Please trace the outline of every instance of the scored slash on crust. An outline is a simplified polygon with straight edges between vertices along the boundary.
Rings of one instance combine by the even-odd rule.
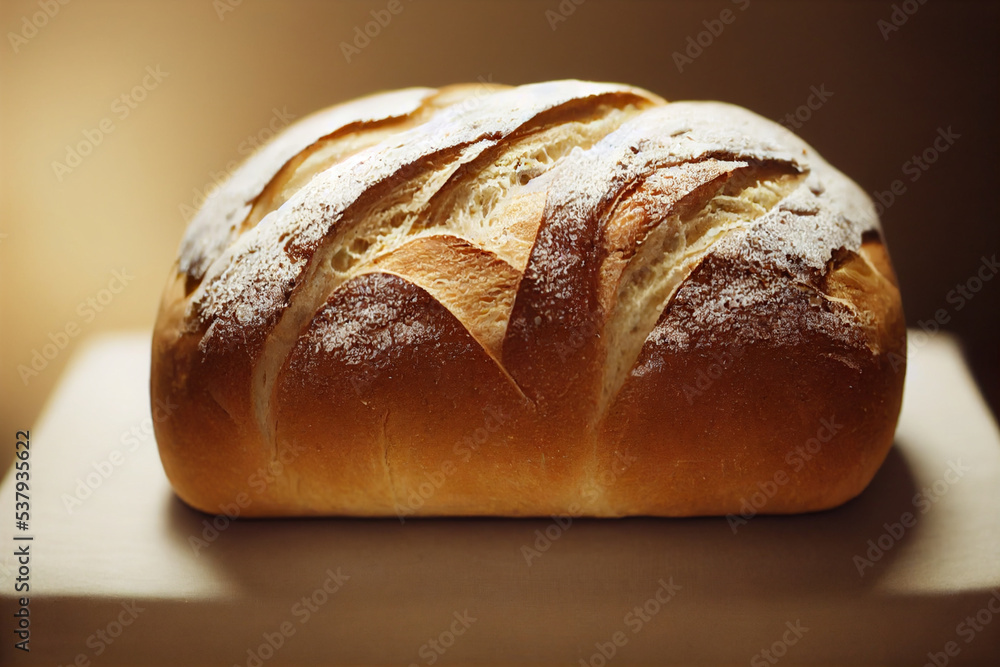
[[[721,103],[667,102],[645,91],[621,85],[565,81],[482,92],[481,85],[397,91],[334,107],[295,124],[254,157],[205,202],[182,243],[178,274],[184,281],[182,331],[198,340],[196,352],[226,374],[247,378],[211,396],[237,424],[249,415],[272,462],[277,458],[279,395],[292,362],[340,348],[359,369],[399,342],[393,339],[360,341],[347,321],[334,326],[328,310],[353,284],[377,274],[394,277],[384,288],[405,285],[443,307],[478,346],[493,373],[542,418],[550,413],[595,432],[653,341],[694,344],[664,327],[673,300],[682,289],[704,289],[691,278],[702,264],[722,258],[734,266],[753,266],[757,281],[737,281],[725,304],[759,301],[788,281],[822,296],[836,313],[809,321],[836,339],[844,321],[864,316],[853,304],[862,297],[849,278],[827,282],[836,253],[860,257],[870,270],[891,282],[891,270],[861,251],[864,237],[879,233],[877,218],[863,193],[790,132],[745,110]],[[703,299],[692,317],[709,322],[717,305]],[[350,307],[380,310],[385,304],[358,300]],[[795,337],[796,332],[777,329],[756,335]],[[475,93],[477,104],[462,104]]]

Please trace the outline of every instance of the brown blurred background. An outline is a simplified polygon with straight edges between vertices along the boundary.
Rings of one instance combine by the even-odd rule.
[[[0,11],[4,44],[0,48],[0,390],[0,433],[30,427],[75,349],[88,337],[110,329],[151,329],[161,289],[189,215],[206,189],[250,150],[252,138],[325,105],[380,89],[481,80],[512,84],[568,77],[634,83],[672,99],[718,99],[740,104],[776,120],[798,111],[796,131],[868,191],[900,191],[882,216],[912,327],[942,311],[949,330],[961,336],[977,378],[997,410],[1000,279],[987,282],[971,299],[952,291],[979,272],[982,259],[1000,252],[995,196],[1000,150],[997,125],[1000,5],[990,2],[801,2],[766,0],[648,2],[560,0],[489,2],[421,0],[330,2],[299,0],[3,0]],[[33,376],[18,373],[49,345],[46,367]],[[380,17],[385,25],[368,25],[375,37],[354,40],[367,24]],[[934,164],[905,164],[928,149]],[[11,460],[5,445],[0,466]],[[680,67],[674,54],[688,52]]]

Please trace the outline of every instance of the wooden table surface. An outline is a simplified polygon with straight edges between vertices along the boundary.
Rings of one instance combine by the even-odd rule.
[[[217,520],[187,508],[173,496],[157,457],[148,402],[149,335],[125,334],[95,339],[78,353],[31,434],[31,517],[28,531],[14,530],[14,477],[9,471],[0,490],[2,557],[0,561],[0,664],[210,664],[214,665],[548,663],[601,666],[606,663],[787,664],[1000,664],[1000,435],[952,340],[940,335],[912,347],[904,406],[895,446],[867,492],[842,508],[814,515],[754,518],[734,533],[726,518],[578,520],[561,527],[552,520]],[[18,563],[13,552],[30,543],[30,654],[15,649]],[[524,546],[539,552],[528,565]]]

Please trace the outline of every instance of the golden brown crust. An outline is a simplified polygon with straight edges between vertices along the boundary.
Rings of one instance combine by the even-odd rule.
[[[739,281],[767,281],[758,268],[727,264],[710,257],[688,279],[665,312],[603,423],[602,467],[611,469],[616,456],[644,462],[622,474],[620,482],[609,489],[610,502],[622,514],[645,513],[661,515],[768,513],[790,513],[831,508],[855,496],[865,488],[889,451],[901,402],[904,369],[893,361],[905,354],[905,329],[897,290],[880,274],[867,273],[854,284],[865,291],[849,293],[835,285],[827,292],[801,288],[778,276],[766,300],[728,304],[730,327],[709,332],[699,327],[699,314]],[[857,327],[846,336],[830,336],[820,319],[836,320],[840,316],[855,319]],[[852,252],[828,277],[832,285],[866,263]],[[800,332],[794,342],[768,332],[788,327]],[[879,328],[864,328],[861,317],[881,322]],[[757,507],[760,492],[768,496],[765,505]]]
[[[736,107],[715,103],[667,103],[648,92],[624,86],[568,81],[515,88],[470,86],[402,91],[331,108],[289,129],[208,201],[187,234],[176,270],[165,291],[153,343],[152,398],[173,408],[155,428],[165,470],[181,499],[212,513],[237,505],[244,516],[317,515],[684,515],[808,511],[834,506],[862,491],[890,447],[902,393],[905,335],[899,293],[871,203],[859,189],[790,132]]]
[[[425,289],[431,296],[463,322],[477,342],[496,360],[500,360],[502,342],[520,276],[516,269],[492,253],[454,236],[439,235],[418,238],[375,260],[372,268],[385,272],[406,276],[407,280]]]

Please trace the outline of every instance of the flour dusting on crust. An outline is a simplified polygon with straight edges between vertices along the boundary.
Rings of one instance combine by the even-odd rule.
[[[708,201],[711,206],[750,206],[722,192],[727,181],[737,173],[778,171],[802,175],[776,205],[746,218],[745,224],[698,231],[691,247],[660,261],[679,262],[673,275],[661,271],[657,279],[670,288],[672,317],[626,334],[648,336],[647,345],[665,345],[680,351],[698,344],[691,332],[707,330],[720,337],[741,321],[733,312],[775,313],[775,327],[749,323],[741,335],[797,340],[797,333],[780,311],[797,313],[798,326],[814,327],[836,337],[850,336],[851,311],[835,305],[815,308],[828,262],[838,249],[857,251],[865,232],[878,229],[877,217],[866,195],[787,129],[741,108],[717,102],[665,102],[652,94],[625,86],[564,81],[468,94],[427,114],[426,120],[400,130],[322,170],[251,229],[238,229],[253,199],[280,168],[322,136],[350,124],[414,114],[436,91],[415,88],[369,98],[305,119],[255,156],[209,199],[191,226],[182,247],[181,270],[201,282],[188,301],[190,329],[203,331],[201,350],[229,351],[256,358],[277,329],[281,354],[268,369],[272,376],[310,320],[343,281],[335,266],[339,257],[371,257],[373,244],[396,233],[399,245],[421,234],[453,234],[471,244],[503,242],[510,236],[494,217],[479,223],[502,227],[479,234],[467,206],[453,229],[446,219],[414,223],[442,189],[475,180],[469,168],[487,154],[500,154],[526,135],[561,123],[559,114],[575,106],[642,105],[608,126],[602,138],[535,162],[508,185],[495,189],[483,215],[516,197],[543,196],[537,228],[503,341],[516,380],[518,363],[539,371],[564,360],[546,352],[545,341],[573,338],[573,329],[600,336],[611,303],[597,274],[642,281],[648,269],[629,263],[657,261],[640,247],[651,238],[669,248],[677,235],[692,234],[677,219],[689,201]],[[386,323],[384,340],[355,340],[360,330],[346,322],[337,327],[337,340],[313,341],[318,350],[386,350],[403,338],[434,335]],[[624,201],[645,212],[634,219],[614,217]],[[376,301],[366,303],[368,320],[389,317]],[[709,264],[714,272],[707,282],[686,278]],[[602,265],[612,253],[621,266],[609,275]],[[278,327],[293,303],[296,316]],[[370,227],[383,237],[357,236]],[[337,254],[341,244],[350,245],[351,255]],[[518,353],[537,344],[534,356]],[[656,229],[671,224],[670,236]]]

